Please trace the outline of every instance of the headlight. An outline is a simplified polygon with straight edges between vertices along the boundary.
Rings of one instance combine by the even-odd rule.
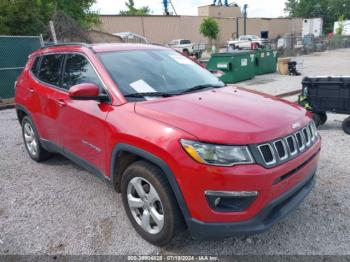
[[[249,150],[246,146],[230,146],[209,144],[193,141],[186,140],[182,139],[181,142],[182,145],[185,150],[192,158],[201,163],[212,165],[221,166],[232,166],[238,164],[250,164],[254,162]]]

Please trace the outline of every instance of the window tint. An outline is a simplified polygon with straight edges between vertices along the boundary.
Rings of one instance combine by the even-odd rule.
[[[40,62],[40,58],[42,57],[36,57],[36,58],[33,64],[32,65],[31,70],[34,75],[37,76],[39,70]]]
[[[43,56],[39,72],[38,77],[41,81],[57,86],[59,86],[60,74],[61,65],[64,57],[62,54],[56,54],[52,55],[49,55]]]
[[[180,44],[191,44],[191,41],[189,40],[182,40],[181,39]]]
[[[64,74],[63,75],[63,79],[62,88],[69,90],[72,86],[83,83],[93,83],[97,84],[102,91],[102,84],[100,80],[92,66],[88,60],[84,56],[77,54],[71,54],[67,55]]]

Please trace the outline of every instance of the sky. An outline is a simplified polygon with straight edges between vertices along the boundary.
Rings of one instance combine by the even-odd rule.
[[[285,0],[237,0],[233,2],[236,2],[241,8],[244,4],[248,4],[248,17],[277,17],[285,15],[283,11],[284,5]],[[179,15],[197,15],[197,7],[201,5],[205,5],[212,4],[212,0],[172,0],[174,6],[176,10]],[[125,10],[125,0],[96,0],[96,4],[93,5],[92,10],[101,12],[99,14],[117,14],[121,10]],[[163,14],[163,0],[134,0],[136,7],[146,6],[145,5],[149,6],[152,11],[152,14],[157,15]]]

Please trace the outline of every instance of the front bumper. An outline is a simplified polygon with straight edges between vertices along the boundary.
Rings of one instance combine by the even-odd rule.
[[[264,208],[253,218],[249,220],[240,222],[212,223],[205,223],[192,218],[191,220],[186,222],[193,237],[197,239],[202,239],[226,237],[236,235],[254,234],[261,233],[267,230],[272,226],[287,216],[294,209],[299,206],[315,185],[315,175],[316,171],[315,170],[301,182],[293,188],[271,202]]]

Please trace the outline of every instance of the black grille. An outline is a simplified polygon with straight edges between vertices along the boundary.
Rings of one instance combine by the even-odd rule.
[[[296,135],[296,137],[299,149],[303,149],[304,148],[303,137],[302,139],[302,134],[301,132],[297,132]]]
[[[265,162],[268,164],[273,164],[275,161],[275,159],[272,148],[271,147],[269,144],[265,144],[267,145],[263,145],[259,146],[259,149]]]
[[[280,159],[284,159],[288,157],[288,155],[285,144],[283,144],[285,143],[281,140],[274,142],[275,147],[278,155]]]
[[[290,152],[290,154],[295,154],[297,151],[295,144],[295,138],[292,136],[286,138],[287,142]]]
[[[311,144],[310,143],[310,138],[308,128],[304,128],[303,131],[304,136],[306,144],[307,145]]]
[[[263,163],[262,164],[266,166],[271,167],[283,162],[287,161],[296,156],[300,154],[312,145],[316,141],[317,133],[316,127],[314,126],[313,122],[312,122],[299,131],[286,137],[268,143],[262,144],[257,146],[260,154],[260,159],[262,158]]]

